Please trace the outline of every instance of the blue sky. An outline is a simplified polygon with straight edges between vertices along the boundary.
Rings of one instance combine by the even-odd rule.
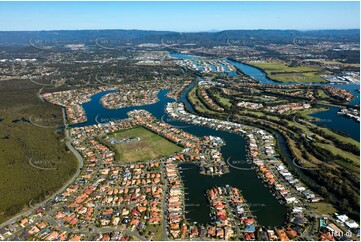
[[[85,29],[130,29],[187,31],[201,31],[235,29],[298,29],[302,30],[315,29],[338,29],[359,28],[360,10],[359,2],[0,2],[0,31],[19,30],[62,30]]]

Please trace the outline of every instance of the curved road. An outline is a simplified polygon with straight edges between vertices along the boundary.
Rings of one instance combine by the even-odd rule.
[[[83,159],[79,152],[71,145],[71,141],[69,133],[68,126],[66,118],[65,110],[66,109],[62,108],[63,119],[64,121],[66,144],[70,151],[71,150],[78,160],[79,162],[78,168],[76,172],[70,180],[65,184],[56,192],[51,196],[45,200],[38,204],[34,206],[29,202],[30,209],[17,215],[4,223],[0,224],[0,228],[8,225],[14,222],[21,217],[28,215],[35,210],[40,207],[41,207],[51,200],[56,196],[64,191],[69,185],[73,183],[75,179],[79,176],[81,169],[83,166]],[[138,240],[145,241],[148,240],[135,231],[131,231],[126,228],[123,232],[138,239]],[[108,232],[119,231],[119,229],[107,228],[94,228],[94,232],[102,232],[100,233]],[[60,226],[58,227],[66,231],[73,231],[69,228],[64,226]],[[49,217],[48,216],[47,220],[52,223],[57,223],[53,218]],[[58,226],[58,224],[55,225]]]
[[[65,110],[66,109],[62,108],[63,117],[65,129],[66,143],[67,147],[72,151],[78,160],[79,162],[78,168],[76,172],[71,179],[69,179],[67,183],[63,185],[60,189],[48,198],[40,203],[34,206],[33,206],[28,210],[19,214],[7,221],[1,224],[0,225],[0,229],[5,226],[10,224],[14,222],[21,217],[24,216],[28,215],[35,210],[40,207],[41,207],[51,200],[56,196],[64,191],[70,184],[74,182],[75,179],[79,176],[81,168],[83,167],[83,159],[82,157],[76,149],[71,145],[70,140],[68,127],[66,119]]]

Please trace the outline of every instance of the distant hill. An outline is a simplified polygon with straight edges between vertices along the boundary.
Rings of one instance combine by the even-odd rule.
[[[318,39],[333,41],[359,42],[360,29],[351,29],[349,30],[316,30],[308,31],[286,30],[229,30],[214,32],[181,33],[168,31],[124,30],[81,30],[37,31],[0,31],[0,45],[28,45],[30,41],[64,41],[64,43],[74,43],[90,44],[100,39],[111,41],[117,41],[130,44],[152,43],[179,44],[218,45],[224,45],[230,41],[238,41],[246,43],[250,42],[259,43],[289,43],[295,38]]]

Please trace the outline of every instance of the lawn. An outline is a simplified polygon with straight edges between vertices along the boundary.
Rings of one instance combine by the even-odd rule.
[[[308,108],[310,109],[299,110],[291,111],[287,112],[290,114],[294,114],[295,118],[296,123],[298,119],[313,120],[314,118],[308,115],[319,112],[325,111],[329,110],[326,108]],[[297,125],[299,125],[298,122]]]
[[[360,64],[354,63],[344,63],[337,61],[332,61],[320,60],[316,60],[313,62],[317,62],[327,65],[339,65],[353,67],[360,68]]]
[[[318,93],[319,97],[324,98],[328,98],[329,96],[322,90],[318,90]]]
[[[337,210],[331,204],[323,202],[320,202],[311,204],[310,205],[310,207],[313,209],[317,211],[319,212],[317,213],[324,214],[333,215]]]
[[[356,145],[358,147],[360,147],[360,143],[357,141],[349,137],[346,137],[342,135],[337,134],[326,128],[320,127],[318,126],[319,129],[323,131],[328,135],[331,135],[338,139],[342,142],[344,143],[348,143]],[[307,123],[311,126],[317,126],[311,123]]]
[[[146,161],[158,158],[164,156],[168,156],[182,150],[182,148],[162,137],[142,127],[138,127],[136,128],[130,129],[123,131],[118,132],[107,136],[104,138],[110,137],[115,138],[119,140],[130,138],[139,137],[141,140],[133,142],[120,144],[110,144],[103,139],[107,144],[115,150],[116,154],[116,159],[123,163],[135,162],[140,161]]]
[[[218,93],[215,94],[215,95],[218,100],[223,106],[227,107],[231,107],[233,105],[230,103],[230,99],[226,98],[222,96]]]
[[[210,113],[210,114],[215,113],[217,113],[207,108],[204,104],[199,98],[197,94],[197,90],[199,90],[195,87],[188,92],[187,97],[187,98],[192,105],[193,107],[197,112]]]
[[[349,152],[347,152],[338,148],[333,145],[326,144],[320,143],[316,143],[317,146],[324,149],[328,151],[334,155],[338,155],[342,157],[350,159],[354,163],[347,163],[336,160],[335,162],[346,169],[347,169],[358,174],[359,173],[360,165],[360,157]]]
[[[274,80],[282,82],[326,82],[320,75],[324,74],[320,69],[313,67],[307,66],[303,66],[291,67],[284,63],[274,62],[270,63],[266,62],[250,62],[249,64],[257,67],[265,71],[268,77]]]
[[[142,234],[144,237],[153,241],[162,241],[163,239],[163,234],[162,225],[161,223],[157,225],[149,225],[147,226]]]

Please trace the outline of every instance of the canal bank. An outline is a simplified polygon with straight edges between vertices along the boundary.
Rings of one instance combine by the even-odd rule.
[[[257,217],[257,221],[262,225],[267,226],[280,226],[285,223],[287,215],[287,210],[272,194],[257,176],[255,170],[241,170],[230,167],[230,172],[221,176],[211,176],[201,175],[196,165],[190,164],[182,164],[181,168],[192,168],[182,170],[182,176],[186,189],[186,209],[188,210],[186,217],[190,222],[206,223],[210,222],[208,201],[205,196],[206,190],[212,187],[228,185],[236,187],[241,190],[243,195],[250,206],[253,214]],[[231,158],[231,163],[237,167],[250,167],[249,163],[240,165],[240,161],[246,161],[246,145],[245,138],[238,135],[201,126],[190,125],[182,122],[172,120],[165,112],[165,107],[168,102],[174,102],[174,100],[166,97],[167,91],[163,90],[158,95],[159,101],[153,104],[135,107],[130,107],[112,110],[103,108],[100,104],[101,97],[110,92],[104,92],[97,94],[92,97],[90,102],[82,104],[88,118],[87,122],[72,126],[84,126],[112,121],[116,121],[126,118],[129,111],[143,109],[148,111],[157,118],[162,120],[187,132],[199,137],[212,135],[220,137],[224,140],[226,145],[222,146],[221,150],[222,154],[225,159]],[[182,102],[188,103],[184,100],[187,91],[182,96]]]
[[[357,122],[344,116],[338,115],[336,114],[339,110],[339,108],[334,107],[330,107],[329,110],[323,112],[319,112],[311,114],[309,116],[317,118],[318,120],[311,123],[317,124],[315,125],[323,126],[329,129],[346,136],[346,137],[350,137],[355,140],[359,142],[360,142],[360,123]]]
[[[328,110],[323,112],[319,112],[311,114],[310,116],[315,117],[321,119],[317,122],[315,124],[324,126],[332,130],[335,130],[343,134],[354,139],[359,142],[360,140],[360,124],[352,120],[348,120],[347,118],[340,116],[336,114],[338,110],[332,107]],[[262,70],[256,67],[247,64],[232,60],[228,59],[228,62],[235,66],[238,70],[244,74],[249,76],[260,83],[264,84],[283,85],[295,85],[292,82],[286,83],[275,81],[268,78],[266,73]],[[307,85],[329,86],[341,88],[346,90],[353,94],[354,98],[348,103],[351,105],[360,105],[360,94],[356,90],[360,88],[360,86],[356,84],[341,84],[319,83],[303,83]],[[198,59],[203,57],[176,53],[169,54],[174,58],[181,59],[192,59],[196,58]],[[228,72],[228,74],[232,76],[236,76],[238,72]]]
[[[327,111],[314,113],[308,116],[315,117],[321,119],[317,122],[315,124],[324,126],[332,130],[335,130],[348,136],[354,139],[359,142],[360,140],[360,124],[354,121],[338,115],[337,114],[338,109],[331,107]],[[292,85],[295,83],[285,83],[274,81],[268,78],[265,72],[256,67],[242,63],[233,61],[230,61],[230,63],[237,67],[243,73],[251,77],[255,80],[263,84],[284,85]],[[351,105],[360,105],[360,94],[355,90],[359,88],[359,85],[355,84],[338,84],[318,83],[316,84],[304,83],[309,85],[328,86],[336,87],[344,89],[348,91],[354,95],[354,98],[348,103]]]

